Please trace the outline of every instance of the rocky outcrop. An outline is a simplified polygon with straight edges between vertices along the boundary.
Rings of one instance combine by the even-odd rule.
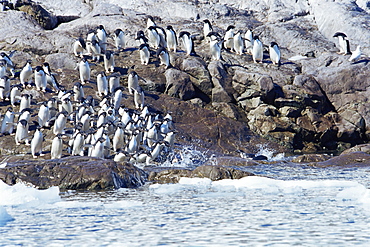
[[[342,167],[340,168],[347,167],[355,167],[359,166],[362,167],[366,167],[370,166],[370,154],[368,154],[364,152],[359,151],[357,152],[352,152],[343,154],[332,158],[326,161],[314,163],[309,164],[316,167]]]
[[[89,157],[69,157],[58,160],[40,160],[36,161],[24,160],[13,161],[9,160],[2,160],[7,163],[5,168],[0,169],[0,179],[10,185],[17,183],[25,183],[40,189],[45,189],[53,186],[57,186],[63,190],[106,190],[122,188],[135,188],[143,185],[146,179],[146,173],[130,164],[117,163],[111,160],[107,160]]]
[[[246,176],[253,176],[254,174],[244,171],[232,168],[220,166],[208,165],[203,165],[198,167],[193,170],[181,169],[174,169],[158,171],[152,171],[149,175],[148,180],[156,183],[177,183],[181,177],[200,178],[208,178],[214,181],[225,179],[239,179]]]

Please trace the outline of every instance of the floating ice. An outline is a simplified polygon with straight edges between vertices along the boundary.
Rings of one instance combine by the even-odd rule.
[[[35,188],[29,187],[25,185],[20,183],[10,186],[6,184],[0,180],[0,205],[15,206],[19,205],[31,207],[35,207],[46,204],[53,203],[60,201],[59,191],[59,187],[52,187],[48,189],[44,190],[39,190]]]

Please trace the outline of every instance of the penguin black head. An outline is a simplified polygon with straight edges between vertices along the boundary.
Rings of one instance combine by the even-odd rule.
[[[270,47],[272,47],[277,46],[278,48],[278,44],[275,42],[271,42]]]
[[[116,29],[114,32],[116,36],[119,36],[120,33],[123,32],[121,29]]]
[[[336,32],[333,37],[347,37],[347,35],[341,32]]]
[[[141,50],[145,48],[149,49],[149,45],[147,44],[141,44],[139,48],[139,50]]]
[[[24,127],[28,124],[27,120],[23,119],[22,119],[18,122]]]
[[[86,44],[83,38],[81,37],[79,37],[78,40],[80,44],[83,48],[84,49],[86,49]]]
[[[36,66],[35,71],[40,72],[38,71],[43,71],[43,68],[40,66]]]
[[[179,38],[183,38],[181,37],[186,36],[190,37],[190,33],[186,31],[181,31],[179,35]]]
[[[256,36],[253,36],[254,41],[255,40],[259,40],[259,39],[258,35],[254,35]]]
[[[105,56],[107,60],[108,59],[109,60],[113,54],[113,52],[108,50],[105,52]]]
[[[103,25],[99,25],[97,28],[97,29],[102,30],[104,30],[104,26]]]
[[[226,30],[227,31],[228,31],[235,28],[235,26],[231,25],[229,25]]]
[[[173,27],[170,25],[169,25],[165,28],[168,30],[172,30],[173,32]]]
[[[208,24],[211,25],[210,21],[208,19],[204,19],[206,20],[203,20],[203,22]]]

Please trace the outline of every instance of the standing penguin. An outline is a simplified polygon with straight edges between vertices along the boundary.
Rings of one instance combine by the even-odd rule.
[[[39,92],[40,91],[46,92],[47,82],[45,73],[42,67],[40,66],[36,66],[35,71],[35,77],[34,77],[36,88]]]
[[[38,113],[38,123],[40,127],[48,127],[49,125],[49,121],[51,118],[49,107],[47,106],[47,102],[43,102],[40,107]]]
[[[166,49],[162,47],[158,49],[156,55],[159,57],[160,61],[160,65],[165,65],[166,69],[170,67],[170,58],[168,53]]]
[[[181,31],[179,35],[179,38],[182,42],[183,46],[185,49],[187,55],[190,56],[191,54],[195,55],[194,46],[193,40],[189,32],[185,31]]]
[[[83,87],[81,83],[80,82],[76,82],[73,87],[73,91],[74,101],[79,102],[86,97],[85,96],[85,95]]]
[[[152,26],[147,29],[147,33],[149,46],[155,49],[159,49],[157,48],[159,47],[161,38],[156,29],[156,27]]]
[[[51,159],[60,159],[62,157],[63,145],[62,134],[57,134],[54,138],[52,142],[51,151]]]
[[[279,47],[277,43],[272,41],[269,47],[269,52],[270,58],[273,64],[279,66],[280,66],[280,60],[281,56]]]
[[[21,96],[21,100],[19,110],[20,112],[25,109],[30,108],[31,104],[31,100],[32,96],[29,94],[22,94]]]
[[[73,45],[73,52],[76,57],[82,56],[84,52],[86,49],[86,44],[83,38],[81,37],[79,37],[78,40],[75,41]]]
[[[135,40],[137,40],[139,43],[139,45],[143,44],[147,44],[148,40],[145,36],[144,31],[141,30],[137,32]]]
[[[138,81],[138,76],[136,72],[135,71],[131,71],[128,77],[128,87],[127,85],[130,94],[133,94],[133,88],[135,89],[139,86]]]
[[[114,32],[113,40],[114,38],[116,48],[119,53],[120,50],[124,50],[125,46],[125,37],[124,32],[120,29],[116,29]]]
[[[162,47],[166,48],[167,50],[167,39],[165,30],[161,27],[155,26],[157,27],[155,27],[158,34],[160,38],[160,41],[159,46]]]
[[[53,133],[56,135],[60,134],[64,134],[65,130],[63,129],[65,129],[68,113],[65,111],[61,112],[59,112],[56,117],[56,119],[53,128]]]
[[[26,64],[25,65],[21,71],[20,74],[20,81],[24,88],[25,87],[26,87],[30,80],[32,76],[32,71],[31,60],[27,60]]]
[[[99,73],[97,77],[97,84],[98,94],[99,96],[108,95],[108,83],[107,78],[104,71],[103,71]]]
[[[259,40],[258,36],[254,36],[254,43],[252,53],[252,55],[254,63],[262,63],[263,61],[263,45],[261,41]]]
[[[33,137],[31,141],[31,153],[33,157],[33,158],[37,158],[37,157],[42,155],[42,149],[43,139],[44,139],[42,131],[40,126],[39,125],[34,133]]]
[[[51,69],[49,63],[45,62],[43,65],[43,69],[45,73],[46,79],[48,84],[52,86],[52,87],[57,93],[60,90],[59,87],[58,83],[54,75],[51,71]]]
[[[177,38],[176,33],[173,29],[171,25],[169,25],[168,27],[167,25],[166,32],[167,42],[168,50],[171,51],[176,52],[177,46]]]
[[[234,35],[233,40],[234,51],[239,55],[242,55],[244,51],[244,41],[242,37],[241,30],[240,30]]]
[[[19,85],[13,85],[10,92],[10,102],[13,107],[14,107],[17,102],[17,105],[20,101],[21,97],[22,87]]]
[[[212,58],[212,60],[218,61],[221,60],[221,52],[222,42],[224,41],[219,41],[219,37],[221,37],[217,34],[219,33],[211,32],[206,36],[209,38],[210,42],[210,51]]]
[[[0,59],[0,77],[5,76],[6,74],[6,61],[4,59]],[[31,71],[31,77],[32,75],[32,69]]]
[[[85,83],[90,81],[90,75],[91,71],[90,66],[86,58],[87,57],[83,57],[80,62],[79,65],[80,79],[82,84],[86,84]]]
[[[14,121],[15,115],[12,107],[8,107],[6,112],[4,116],[1,124],[1,128],[0,133],[3,134],[12,134],[14,129]]]
[[[83,148],[85,143],[85,139],[84,134],[79,131],[74,135],[74,136],[72,144],[72,150],[71,155],[75,156],[77,155],[84,156],[84,152]]]
[[[351,55],[352,53],[350,49],[349,40],[347,39],[347,35],[341,32],[336,32],[333,37],[337,37],[338,38],[339,46],[340,51],[339,54],[347,55]]]
[[[251,30],[247,30],[244,37],[245,43],[246,52],[251,55],[252,55],[253,46],[254,46],[253,32]]]
[[[1,52],[0,55],[0,60],[5,60],[6,64],[6,67],[11,69],[10,70],[10,71],[13,77],[15,76],[15,69],[14,71],[15,66],[13,62],[11,61],[11,57],[14,55],[15,51],[16,50],[12,51],[8,56],[5,52]]]
[[[91,151],[91,157],[104,158],[104,153],[105,139],[102,137],[100,137],[96,142],[93,147]]]
[[[114,53],[111,51],[107,50],[104,55],[104,65],[106,73],[113,72],[114,72],[115,63],[114,60]]]
[[[145,99],[144,91],[139,85],[137,88],[133,88],[134,94],[134,99],[135,107],[138,109],[143,109],[144,105],[144,97]]]
[[[28,120],[22,119],[18,122],[16,129],[15,137],[15,141],[16,145],[19,145],[24,142],[27,145],[29,145],[29,137],[28,135],[29,125],[27,121]]]
[[[141,44],[139,48],[139,52],[140,56],[141,64],[146,65],[150,64],[149,63],[150,56],[149,45],[147,44]]]
[[[109,81],[108,85],[109,89],[109,93],[113,93],[117,87],[118,88],[120,85],[120,75],[118,73],[114,73],[109,76]]]
[[[206,40],[206,41],[210,42],[210,39],[208,35],[211,32],[213,32],[213,28],[209,20],[207,19],[203,20],[204,24],[203,25],[203,33]]]
[[[153,17],[152,16],[148,16],[147,23],[147,28],[151,27],[151,26],[155,27],[156,25],[156,24]]]
[[[233,41],[234,36],[234,32],[235,26],[231,25],[230,24],[227,28],[224,38],[224,47],[228,50],[232,51],[234,48],[234,39]]]
[[[4,101],[5,100],[9,100],[10,92],[10,79],[6,76],[4,76],[0,78],[0,99]]]
[[[107,34],[105,30],[103,25],[99,25],[97,28],[96,32],[96,36],[98,40],[99,44],[100,47],[103,54],[106,52],[107,40]]]

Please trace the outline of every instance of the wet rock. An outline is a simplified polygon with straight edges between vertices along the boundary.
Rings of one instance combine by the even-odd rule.
[[[181,169],[172,169],[160,171],[158,172],[154,171],[150,172],[148,179],[150,181],[158,183],[178,183],[181,177],[200,178],[208,178],[214,181],[225,179],[239,179],[243,177],[249,176],[253,176],[254,174],[240,170],[228,167],[217,166],[211,165],[203,165],[198,167],[193,170]]]
[[[212,78],[212,82],[214,86],[212,90],[212,102],[220,102],[229,103],[233,101],[232,97],[229,94],[227,90],[228,87],[227,82],[228,76],[221,62],[217,61],[213,61],[209,63],[208,68],[210,74]]]
[[[205,94],[209,96],[211,95],[213,85],[212,84],[211,78],[209,73],[207,69],[207,64],[201,58],[197,57],[189,57],[185,59],[183,59],[181,66],[181,70],[187,73],[191,76],[190,78],[193,84],[201,91]]]
[[[18,9],[21,11],[26,13],[34,18],[40,25],[42,27],[47,30],[51,30],[55,28],[58,24],[58,20],[56,16],[55,16],[50,13],[40,5],[32,2],[28,4],[23,5]]]
[[[69,157],[56,160],[28,160],[8,162],[5,168],[0,169],[0,179],[10,185],[21,182],[28,184],[40,189],[45,189],[53,186],[57,186],[63,190],[108,190],[122,188],[133,188],[141,186],[145,182],[146,174],[141,170],[130,164],[117,163],[111,160],[100,159],[89,157]]]
[[[317,167],[347,167],[366,166],[370,166],[370,154],[368,154],[364,152],[358,151],[359,152],[355,152],[345,153],[340,155],[332,158],[326,161],[309,164]]]
[[[299,163],[305,163],[320,162],[328,160],[331,156],[327,154],[303,154],[305,155],[301,155],[292,159],[292,162]]]
[[[346,154],[354,152],[366,152],[364,153],[370,154],[370,144],[360,144],[362,145],[357,145],[351,148],[345,150],[340,154]]]

